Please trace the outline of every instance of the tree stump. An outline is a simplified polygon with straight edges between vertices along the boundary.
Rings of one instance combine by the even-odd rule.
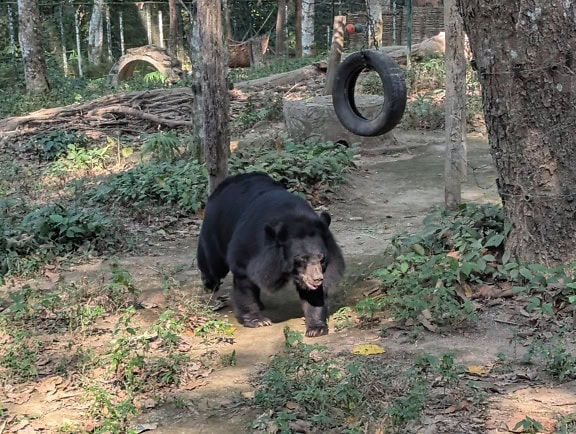
[[[332,103],[332,97],[329,95],[303,100],[286,101],[283,108],[284,118],[288,133],[294,140],[301,140],[312,139],[321,141],[344,142],[348,144],[359,144],[359,152],[365,155],[378,155],[403,150],[407,147],[397,142],[392,132],[376,137],[364,137],[353,134],[342,126],[335,113]],[[377,96],[362,95],[364,96],[356,96],[356,104],[361,113],[368,118],[373,117],[381,110],[382,98]]]

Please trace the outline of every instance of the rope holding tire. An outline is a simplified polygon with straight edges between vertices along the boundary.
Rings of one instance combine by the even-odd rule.
[[[353,133],[360,136],[376,136],[384,134],[393,129],[401,121],[406,105],[407,94],[404,73],[397,63],[389,56],[377,50],[363,50],[350,55],[339,65],[332,90],[333,104],[337,117],[344,127]],[[382,109],[376,118],[368,119],[359,112],[355,100],[355,86],[360,73],[366,69],[377,71],[383,86],[384,98]]]

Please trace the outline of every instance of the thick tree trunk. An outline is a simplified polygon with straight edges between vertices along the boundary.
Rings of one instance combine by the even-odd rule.
[[[302,0],[302,54],[305,56],[312,56],[314,49],[314,43],[315,9],[315,0]]]
[[[199,28],[199,43],[202,66],[201,89],[203,101],[204,150],[209,179],[209,191],[213,192],[217,186],[227,176],[227,163],[229,151],[229,127],[228,123],[229,109],[229,96],[227,86],[227,50],[224,42],[221,9],[221,0],[197,0],[197,24]]]
[[[40,93],[47,92],[49,87],[46,76],[46,67],[42,45],[41,22],[38,5],[36,0],[18,0],[19,26],[19,40],[24,66],[26,89],[28,93]]]
[[[446,142],[445,171],[445,204],[447,208],[457,209],[461,202],[461,187],[466,175],[467,160],[466,139],[466,63],[464,43],[464,35],[462,19],[456,7],[456,0],[444,0],[445,46],[445,81],[446,85],[445,106],[445,124]]]
[[[286,9],[286,0],[278,0],[277,6],[276,33],[276,43],[275,47],[277,56],[283,55],[285,52],[285,37],[284,39],[285,31]]]
[[[483,92],[484,112],[492,154],[497,168],[507,222],[511,227],[506,243],[506,250],[519,260],[549,264],[570,262],[576,259],[576,165],[576,99],[574,47],[576,43],[576,20],[573,2],[556,0],[503,0],[488,2],[484,0],[459,0],[458,4],[476,61]]]
[[[88,42],[88,61],[94,65],[99,65],[102,59],[103,43],[103,22],[104,0],[95,0],[93,6],[89,27]]]

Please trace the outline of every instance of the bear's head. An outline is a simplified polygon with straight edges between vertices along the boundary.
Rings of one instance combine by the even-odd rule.
[[[284,269],[290,272],[295,283],[300,289],[316,290],[322,285],[329,255],[326,246],[325,239],[331,220],[329,213],[322,212],[319,217],[313,219],[308,216],[304,218],[294,218],[266,226],[266,235],[268,240],[276,244],[283,251]]]

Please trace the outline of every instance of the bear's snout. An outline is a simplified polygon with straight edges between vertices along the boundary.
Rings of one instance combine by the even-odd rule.
[[[307,264],[303,275],[301,276],[304,283],[308,288],[308,289],[315,290],[323,283],[323,274],[322,263],[319,261],[314,261]]]

